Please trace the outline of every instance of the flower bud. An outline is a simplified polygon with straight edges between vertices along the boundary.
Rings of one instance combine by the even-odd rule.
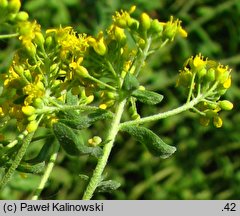
[[[22,109],[22,111],[25,115],[30,116],[34,114],[36,110],[33,106],[23,106]]]
[[[38,117],[36,116],[38,115],[34,114],[28,117],[28,121],[30,122],[36,119]]]
[[[36,54],[36,48],[34,44],[30,41],[27,41],[23,42],[23,44],[26,50],[31,57],[34,57]]]
[[[118,27],[122,28],[126,28],[127,26],[127,20],[122,18],[118,19],[117,19],[115,23]]]
[[[88,143],[93,146],[95,147],[95,146],[99,145],[102,141],[101,137],[98,136],[94,136],[94,137],[88,140]]]
[[[223,83],[223,87],[226,89],[230,88],[231,84],[231,76],[229,76],[227,80]]]
[[[0,9],[4,9],[7,8],[8,4],[8,0],[0,0]]]
[[[206,81],[207,81],[211,82],[215,80],[215,70],[212,68],[210,68],[207,72],[206,77],[205,75]]]
[[[139,27],[139,21],[133,18],[129,17],[127,20],[127,26],[132,29],[135,30],[137,30]]]
[[[222,110],[232,110],[233,109],[233,105],[230,101],[226,100],[222,100],[224,101],[219,101],[219,105]]]
[[[43,46],[43,45],[45,41],[43,34],[40,32],[36,32],[35,34],[35,38],[34,39],[35,43],[39,46]]]
[[[94,46],[93,47],[96,53],[97,53],[102,56],[106,54],[107,50],[107,48],[105,44],[101,39],[100,41],[96,42]]]
[[[140,17],[140,24],[143,30],[146,31],[151,27],[151,20],[148,14],[144,13],[142,13]]]
[[[42,99],[40,98],[36,98],[33,102],[34,107],[41,109],[44,107],[44,103]]]
[[[28,13],[24,11],[21,11],[16,15],[15,19],[18,21],[27,21],[29,17]]]
[[[77,72],[75,73],[81,77],[82,77],[86,78],[90,76],[89,75],[88,71],[85,67],[81,66],[78,66],[75,71]]]
[[[223,122],[221,118],[219,116],[215,116],[214,118],[213,116],[213,123],[216,128],[218,128],[222,127]]]
[[[53,40],[52,36],[48,36],[46,39],[46,47],[49,48],[53,45]]]
[[[14,14],[18,13],[19,9],[20,11],[21,4],[20,0],[9,0],[8,7],[8,9],[9,13],[13,13]]]
[[[95,96],[91,95],[87,97],[86,100],[86,104],[90,104],[94,99],[94,97]]]
[[[125,30],[116,26],[115,31],[115,35],[116,39],[120,42],[125,42],[126,40],[126,36],[124,31]]]
[[[215,71],[216,80],[217,80],[221,83],[223,83],[227,80],[229,76],[229,72],[228,72],[226,67],[218,66],[216,70]]]
[[[151,22],[151,26],[150,30],[154,33],[161,33],[163,30],[163,25],[156,19],[155,19]]]
[[[26,129],[29,133],[36,131],[38,127],[38,124],[36,120],[31,121],[27,126]]]
[[[101,104],[100,103],[99,108],[105,110],[107,107],[107,105],[105,104]]]
[[[197,74],[200,79],[206,75],[207,71],[205,68],[202,69],[197,72]]]

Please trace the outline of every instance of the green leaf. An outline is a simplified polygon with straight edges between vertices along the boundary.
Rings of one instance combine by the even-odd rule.
[[[139,87],[139,83],[137,79],[133,74],[129,73],[127,73],[124,79],[122,87],[123,90],[130,91],[130,92],[135,90]]]
[[[69,105],[77,105],[79,100],[78,97],[78,96],[72,94],[71,90],[67,92],[66,97],[66,103]]]
[[[132,94],[133,98],[134,97],[141,102],[149,105],[153,105],[157,104],[161,102],[163,98],[163,95],[157,93],[152,91],[144,90],[135,90]]]
[[[101,181],[98,186],[96,190],[98,191],[96,192],[111,192],[115,190],[121,186],[122,185],[118,182],[113,180],[109,180],[105,181]]]
[[[72,128],[77,129],[79,130],[84,129],[89,127],[97,121],[100,120],[108,119],[113,117],[113,114],[108,111],[100,109],[98,110],[93,112],[89,114],[84,114],[82,113],[80,114],[75,111],[70,111],[62,113],[59,117],[60,117],[60,119],[59,121],[67,125]]]
[[[100,157],[102,153],[102,149],[99,147],[98,146],[94,147],[89,147],[84,144],[84,140],[80,138],[82,137],[81,136],[80,132],[73,129],[62,123],[58,122],[59,123],[55,123],[53,126],[54,133],[56,137],[60,144],[67,153],[74,156],[80,155],[81,153],[86,154],[90,154],[96,157]]]
[[[40,151],[37,156],[31,159],[25,161],[25,162],[30,163],[40,163],[47,160],[50,157],[52,148],[51,149],[51,144],[55,141],[56,141],[54,136],[51,136],[47,138],[44,145],[42,147]]]
[[[78,138],[71,128],[61,123],[57,123],[53,125],[53,127],[54,133],[60,144],[67,153],[71,155],[79,155],[80,151],[79,150],[79,146],[80,140],[79,142]]]
[[[9,186],[14,189],[21,191],[30,192],[34,191],[38,186],[39,182],[41,177],[37,175],[33,174],[27,174],[19,175],[18,171],[17,173],[16,171],[15,173],[12,180],[9,182]]]
[[[25,173],[29,173],[36,174],[43,173],[45,166],[45,162],[41,162],[41,163],[34,164],[23,162],[21,162],[18,167],[17,170]]]
[[[145,145],[148,149],[154,156],[158,156],[164,159],[167,158],[173,154],[176,150],[176,148],[172,146],[170,146],[165,143],[154,133],[150,130],[146,128],[138,126],[125,126],[119,130],[129,133],[132,136],[138,141]]]

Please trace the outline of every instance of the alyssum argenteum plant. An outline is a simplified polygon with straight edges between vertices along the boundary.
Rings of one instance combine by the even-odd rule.
[[[67,154],[77,157],[88,154],[97,158],[97,165],[90,178],[82,199],[91,199],[95,191],[101,187],[115,189],[119,186],[116,182],[104,180],[103,173],[116,138],[119,132],[126,132],[145,145],[148,150],[155,156],[165,159],[175,152],[176,148],[165,143],[152,131],[144,127],[144,123],[156,121],[190,110],[194,111],[200,118],[200,123],[206,126],[211,122],[217,129],[223,125],[219,114],[221,110],[231,110],[233,106],[231,102],[220,99],[231,85],[230,68],[208,59],[199,54],[188,59],[184,64],[178,75],[177,85],[185,88],[188,94],[186,101],[182,106],[165,112],[145,117],[141,117],[137,112],[136,103],[142,103],[152,105],[160,103],[163,98],[161,94],[147,90],[139,83],[138,79],[144,71],[148,56],[174,40],[175,36],[187,37],[187,32],[181,27],[181,21],[172,17],[166,22],[162,22],[156,19],[151,19],[145,12],[138,17],[134,16],[135,6],[131,7],[129,11],[122,11],[116,12],[112,19],[112,23],[105,31],[100,31],[96,37],[82,33],[78,34],[70,27],[62,27],[48,30],[42,34],[40,25],[35,21],[28,21],[28,16],[26,12],[19,12],[20,0],[0,0],[1,25],[9,25],[14,33],[4,34],[0,38],[17,37],[21,43],[21,47],[16,51],[9,70],[1,75],[1,93],[0,108],[1,122],[5,122],[2,127],[11,120],[15,119],[19,135],[13,140],[6,140],[1,133],[0,158],[1,167],[5,169],[0,184],[1,189],[6,185],[16,171],[42,175],[39,185],[31,199],[38,199],[47,182],[55,163],[59,150],[64,150]],[[83,142],[80,131],[94,125],[95,121],[104,121],[108,128],[107,135],[100,134],[89,138],[88,142]],[[29,145],[39,139],[45,139],[45,143],[36,157],[26,160],[24,157]],[[48,131],[45,136],[38,137],[34,134],[40,127]],[[128,112],[132,119],[122,122],[121,118],[124,112]]]

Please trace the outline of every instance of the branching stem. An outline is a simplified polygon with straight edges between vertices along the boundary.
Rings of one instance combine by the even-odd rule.
[[[92,197],[94,192],[96,189],[102,178],[102,174],[106,165],[112,148],[117,134],[119,130],[119,126],[122,114],[124,110],[124,107],[126,103],[126,102],[125,98],[124,100],[120,102],[116,110],[114,119],[113,119],[109,129],[108,134],[106,140],[108,141],[105,145],[103,149],[103,154],[101,158],[99,159],[96,167],[94,171],[90,181],[84,194],[83,197],[84,200],[88,200]]]

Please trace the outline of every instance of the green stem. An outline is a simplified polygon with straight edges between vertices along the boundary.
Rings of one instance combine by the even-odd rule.
[[[22,159],[25,154],[28,147],[31,141],[34,134],[34,132],[31,132],[33,133],[28,134],[23,141],[22,145],[14,160],[4,176],[3,177],[0,183],[0,190],[6,185],[13,175],[15,171],[19,165]]]
[[[112,121],[106,140],[108,141],[105,145],[103,149],[103,154],[101,158],[98,161],[97,165],[95,169],[85,192],[83,196],[83,200],[88,200],[92,197],[94,192],[96,189],[102,178],[102,174],[106,165],[112,148],[117,134],[119,130],[120,121],[122,116],[123,110],[124,112],[124,107],[126,103],[126,99],[124,99],[124,100],[120,102],[116,110],[115,116],[113,120]]]
[[[138,76],[143,64],[144,64],[144,62],[146,59],[148,55],[150,47],[152,42],[152,38],[150,37],[146,39],[146,44],[143,50],[142,51],[140,56],[135,63],[136,68],[135,73],[136,77]]]
[[[12,33],[14,34],[10,34],[0,35],[0,39],[4,39],[11,38],[19,36],[19,33]]]
[[[28,133],[26,130],[21,134],[14,140],[7,145],[6,148],[9,149],[15,146],[19,141],[19,140],[23,140],[24,138]]]
[[[36,111],[37,114],[42,114],[56,112],[63,111],[74,110],[91,111],[95,111],[99,109],[98,107],[94,106],[78,105],[62,105],[58,104],[58,107],[45,107]]]
[[[38,200],[40,195],[46,184],[49,178],[55,164],[57,157],[60,146],[58,143],[55,143],[54,148],[53,154],[51,156],[48,164],[43,175],[39,184],[33,195],[32,200]]]
[[[157,114],[147,117],[142,118],[140,119],[128,121],[121,124],[120,123],[120,128],[123,128],[124,126],[135,125],[146,123],[159,120],[162,119],[172,116],[173,116],[180,113],[190,109],[194,107],[197,104],[203,99],[203,95],[200,95],[200,96],[194,99],[188,103],[185,104],[179,107],[169,111]]]
[[[113,87],[112,86],[107,84],[103,82],[98,79],[96,79],[96,78],[92,76],[90,76],[86,77],[93,81],[99,84],[100,85],[101,85],[107,88],[115,91],[117,89]]]
[[[194,82],[196,74],[195,72],[192,77],[192,78],[191,82],[188,96],[187,100],[187,104],[191,99],[192,93],[194,86]]]
[[[192,108],[197,104],[202,101],[214,92],[214,91],[217,87],[219,83],[217,82],[216,81],[213,85],[206,93],[200,94],[195,98],[181,106],[172,110],[146,117],[139,119],[128,121],[120,124],[120,129],[124,127],[124,126],[135,125],[151,122],[166,118],[172,116],[176,115]]]

